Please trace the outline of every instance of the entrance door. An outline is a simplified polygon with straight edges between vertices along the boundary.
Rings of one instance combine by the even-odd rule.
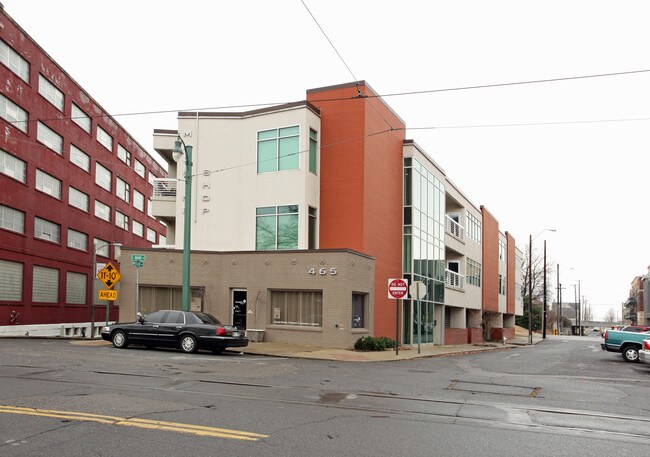
[[[247,306],[247,290],[236,289],[232,291],[232,299],[233,319],[232,317],[233,326],[242,328],[246,330]]]

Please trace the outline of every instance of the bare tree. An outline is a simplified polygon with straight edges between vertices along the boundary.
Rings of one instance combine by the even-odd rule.
[[[542,302],[544,293],[544,256],[533,249],[532,258],[532,295],[533,303],[537,301]],[[547,257],[546,262],[546,289],[547,303],[551,302],[553,298],[554,282],[554,277],[553,272],[556,264],[550,262]],[[526,250],[524,254],[524,261],[522,279],[522,294],[527,304],[529,277],[529,252],[530,246],[526,246]]]
[[[593,321],[593,314],[591,306],[585,303],[584,308],[584,312],[582,318],[583,321]]]
[[[605,321],[608,322],[617,322],[618,320],[618,314],[614,308],[610,308],[607,312],[605,316]]]

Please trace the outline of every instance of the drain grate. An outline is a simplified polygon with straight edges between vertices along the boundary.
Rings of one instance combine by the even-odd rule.
[[[474,382],[468,381],[454,380],[447,386],[447,390],[461,391],[475,393],[483,393],[505,395],[516,396],[537,397],[542,389],[539,387],[518,386],[488,383]]]

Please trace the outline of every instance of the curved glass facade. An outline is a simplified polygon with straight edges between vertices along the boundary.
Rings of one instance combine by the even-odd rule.
[[[445,192],[443,183],[415,158],[404,158],[404,219],[403,242],[403,276],[411,284],[415,281],[422,281],[427,287],[427,294],[419,303],[415,300],[403,300],[403,340],[404,344],[433,343],[436,322],[435,315],[436,305],[441,306],[444,302],[445,266],[444,224],[445,210]],[[440,322],[438,328],[443,328]]]

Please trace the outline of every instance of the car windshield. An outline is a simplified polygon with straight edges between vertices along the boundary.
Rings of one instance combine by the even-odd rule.
[[[202,323],[211,324],[222,325],[220,321],[215,317],[210,314],[206,313],[194,313],[194,314]]]

